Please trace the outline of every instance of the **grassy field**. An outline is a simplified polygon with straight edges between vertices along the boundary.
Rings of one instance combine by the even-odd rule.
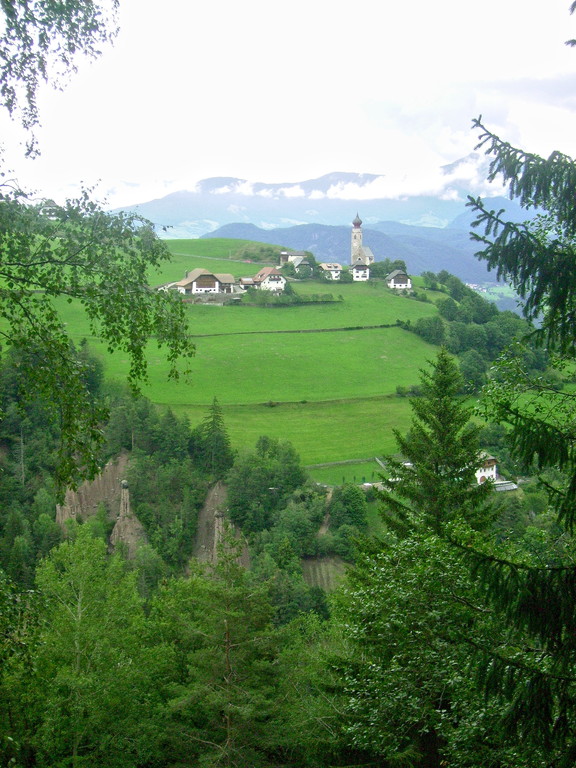
[[[205,240],[194,239],[165,240],[167,246],[172,256],[171,262],[165,264],[158,270],[151,273],[151,282],[160,284],[168,281],[182,279],[188,271],[200,267],[219,273],[230,273],[237,277],[250,276],[257,272],[261,265],[250,263],[232,258],[239,248],[249,244],[249,241],[234,239],[214,238]]]
[[[396,324],[397,320],[415,320],[436,313],[434,302],[421,302],[391,293],[382,282],[345,284],[318,282],[295,283],[295,290],[301,294],[332,293],[335,299],[332,303],[264,308],[260,307],[187,304],[187,310],[197,350],[190,382],[166,382],[167,364],[153,341],[149,347],[149,380],[143,389],[145,395],[161,407],[170,407],[180,415],[186,415],[193,426],[202,420],[214,396],[218,397],[233,445],[238,448],[252,447],[262,434],[292,441],[305,465],[329,464],[311,469],[314,479],[329,484],[377,480],[378,467],[373,457],[396,451],[392,429],[406,430],[411,416],[408,400],[395,396],[397,386],[409,386],[418,382],[418,370],[435,356],[435,348],[398,327],[370,327]],[[239,275],[254,274],[260,266],[223,258],[234,252],[246,241],[213,240],[167,241],[175,259],[151,280],[156,284],[180,277],[196,266]],[[85,337],[104,361],[107,378],[121,380],[126,374],[128,363],[122,354],[109,355],[103,343],[93,334],[79,305],[62,302],[60,308],[75,342]]]

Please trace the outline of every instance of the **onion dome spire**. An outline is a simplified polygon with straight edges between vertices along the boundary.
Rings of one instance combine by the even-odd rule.
[[[359,227],[362,225],[362,221],[359,217],[358,213],[357,213],[355,218],[352,223],[354,227]]]

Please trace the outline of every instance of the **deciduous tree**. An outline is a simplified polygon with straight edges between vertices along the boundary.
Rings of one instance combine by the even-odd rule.
[[[34,659],[34,688],[36,727],[32,741],[40,765],[101,766],[136,766],[154,755],[158,744],[158,724],[160,720],[159,679],[166,674],[172,656],[164,649],[151,649],[145,641],[145,621],[141,603],[135,587],[135,574],[127,573],[125,564],[117,557],[108,558],[104,541],[92,538],[86,527],[80,527],[75,541],[66,542],[53,551],[37,570],[38,586],[45,599],[42,624]]]
[[[81,56],[94,57],[100,55],[101,47],[114,39],[117,33],[116,14],[118,0],[103,2],[99,0],[68,0],[64,3],[53,0],[3,0],[0,6],[4,31],[0,39],[0,100],[11,116],[19,119],[24,128],[33,129],[39,122],[37,98],[40,87],[44,82],[60,89],[67,77],[76,70],[78,60]],[[33,151],[34,143],[32,136],[28,146],[29,151]]]

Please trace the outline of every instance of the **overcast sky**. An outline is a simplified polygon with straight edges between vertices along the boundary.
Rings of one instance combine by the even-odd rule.
[[[569,0],[414,0],[402,3],[385,0],[293,0],[289,2],[213,0],[121,0],[121,35],[99,60],[84,64],[63,92],[44,92],[40,101],[43,127],[39,134],[42,158],[31,162],[12,150],[19,132],[4,121],[0,125],[7,147],[6,156],[20,183],[52,198],[75,194],[79,182],[98,186],[97,196],[115,205],[141,202],[178,189],[193,189],[195,181],[212,176],[233,176],[263,182],[294,182],[336,171],[384,174],[391,196],[433,189],[438,167],[472,153],[478,135],[470,129],[472,118],[482,114],[486,124],[513,144],[544,155],[556,149],[576,157],[576,50],[564,46],[565,39],[576,37],[576,15],[569,16]]]

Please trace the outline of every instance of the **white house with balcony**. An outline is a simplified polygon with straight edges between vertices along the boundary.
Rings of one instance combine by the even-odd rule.
[[[488,480],[496,483],[497,477],[497,461],[495,457],[490,455],[485,452],[482,452],[481,457],[481,466],[476,470],[475,474],[478,484],[482,484]]]
[[[329,263],[323,262],[318,265],[324,272],[327,279],[334,280],[339,280],[342,270],[342,265],[337,263]]]
[[[286,279],[276,267],[263,267],[253,278],[254,286],[260,289],[268,290],[277,293],[283,292],[286,284]]]
[[[185,278],[179,281],[168,283],[160,287],[161,290],[175,290],[180,293],[186,295],[232,293],[234,289],[235,279],[231,274],[219,273],[212,273],[206,269],[196,268],[186,274]]]

